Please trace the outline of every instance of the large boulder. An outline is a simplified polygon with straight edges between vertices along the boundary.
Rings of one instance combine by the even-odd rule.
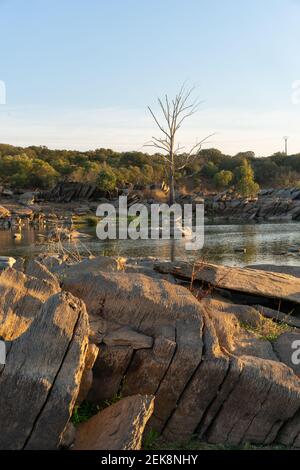
[[[136,273],[84,273],[80,276],[68,278],[63,281],[63,287],[85,301],[92,324],[99,325],[98,340],[101,350],[94,367],[94,381],[89,398],[97,402],[116,395],[129,396],[139,394],[156,396],[154,413],[147,426],[158,431],[169,441],[182,441],[196,434],[212,443],[240,444],[244,442],[265,443],[280,442],[285,444],[298,446],[297,436],[300,432],[300,378],[277,355],[269,341],[258,337],[255,333],[243,327],[244,322],[260,320],[260,313],[253,308],[210,299],[199,301],[184,287]],[[154,340],[139,349],[134,349],[134,342],[116,343],[103,340],[112,332],[120,339],[120,329],[130,328],[138,334],[150,337]],[[283,276],[282,293],[297,299],[297,288],[289,276]],[[215,268],[208,270],[206,279],[213,280],[216,273]],[[252,270],[246,270],[242,286],[251,275],[258,275]],[[259,279],[268,279],[268,288],[272,283],[266,272]],[[254,281],[249,283],[250,289],[265,289],[259,285],[255,288]],[[236,287],[239,279],[233,275],[233,283]],[[279,284],[280,275],[274,275]],[[219,284],[222,279],[221,274],[217,279]]]
[[[122,384],[128,394],[144,393],[144,389],[152,389],[147,394],[156,394],[155,418],[157,422],[157,428],[161,428],[172,412],[185,386],[201,361],[202,353],[202,336],[203,320],[199,304],[189,291],[183,287],[174,285],[164,280],[154,279],[141,274],[129,273],[103,273],[101,274],[84,274],[75,278],[67,278],[63,283],[63,288],[71,292],[83,300],[87,306],[92,324],[97,318],[109,322],[108,327],[113,329],[113,325],[127,326],[144,335],[155,338],[154,347],[149,349],[140,348],[133,355],[134,345],[129,343],[125,346],[108,346],[102,347],[94,368],[95,380],[91,392],[95,401],[101,400],[109,394],[115,395]],[[157,372],[153,375],[153,361]],[[125,384],[121,381],[126,373]],[[132,385],[127,387],[127,383]]]
[[[60,292],[57,282],[34,277],[8,268],[0,274],[0,335],[6,342],[7,354],[5,367],[0,371],[0,419],[2,431],[0,435],[0,449],[56,449],[59,445],[62,434],[70,418],[79,389],[88,343],[88,319],[84,303],[67,292]]]
[[[143,434],[146,424],[151,416],[154,408],[154,396],[147,396],[138,395],[125,398],[103,410],[83,424],[79,425],[76,434],[74,450],[139,450],[141,446]]]

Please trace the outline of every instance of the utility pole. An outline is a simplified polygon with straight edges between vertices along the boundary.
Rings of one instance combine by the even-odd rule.
[[[288,136],[284,136],[283,138],[285,143],[285,154],[287,157],[288,153],[288,141],[289,137]]]

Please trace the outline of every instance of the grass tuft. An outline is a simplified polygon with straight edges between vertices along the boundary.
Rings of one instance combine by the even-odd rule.
[[[273,342],[283,333],[288,331],[292,331],[291,327],[285,323],[281,322],[275,322],[271,319],[266,318],[260,314],[259,320],[255,326],[244,322],[240,322],[241,327],[248,331],[253,333],[260,339],[269,341]]]
[[[116,394],[113,398],[109,400],[105,400],[99,404],[95,404],[87,401],[83,401],[80,405],[75,405],[71,419],[71,422],[76,426],[89,420],[93,416],[99,412],[112,405],[118,402],[122,398],[122,394]]]

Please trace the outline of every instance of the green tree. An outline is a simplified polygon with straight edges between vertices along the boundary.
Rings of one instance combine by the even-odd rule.
[[[233,181],[234,177],[233,173],[231,171],[221,170],[221,171],[215,174],[213,179],[216,186],[219,189],[228,187],[232,181]]]
[[[217,168],[216,164],[211,161],[209,161],[202,167],[201,172],[202,175],[209,178],[213,178],[218,171],[218,166]]]
[[[108,191],[108,192],[113,191],[116,187],[117,178],[115,174],[112,169],[108,166],[105,166],[100,172],[98,176],[97,183],[101,190]]]
[[[238,180],[236,188],[241,195],[245,197],[249,197],[256,196],[260,188],[259,185],[255,182],[253,169],[247,159],[244,159],[242,165],[238,169]]]

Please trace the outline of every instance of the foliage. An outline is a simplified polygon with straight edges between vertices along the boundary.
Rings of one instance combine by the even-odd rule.
[[[110,400],[105,400],[99,404],[92,403],[87,401],[83,401],[80,405],[75,405],[71,419],[71,422],[76,426],[80,424],[89,420],[93,416],[104,409],[118,402],[122,398],[122,394],[117,394]]]
[[[80,405],[75,405],[71,419],[71,422],[76,426],[82,423],[87,421],[100,410],[99,406],[89,402],[85,401]]]
[[[123,187],[127,185],[135,185],[144,186],[154,183],[161,183],[166,177],[165,165],[159,154],[151,155],[140,152],[114,152],[113,150],[100,148],[92,151],[82,152],[67,150],[51,150],[46,147],[38,147],[34,146],[23,148],[4,144],[0,144],[0,184],[14,188],[30,189],[34,188],[49,189],[61,180],[93,183],[106,188]],[[201,150],[196,158],[191,160],[187,166],[175,174],[184,185],[188,177],[189,187],[193,184],[204,190],[215,188],[215,175],[223,171],[231,171],[235,176],[235,181],[230,181],[243,193],[252,195],[258,190],[257,183],[262,187],[296,186],[300,182],[300,154],[287,156],[281,153],[263,158],[254,157],[253,152],[243,152],[231,157],[214,148]]]
[[[283,332],[291,331],[291,327],[285,323],[281,322],[276,322],[271,319],[266,318],[261,314],[258,322],[255,326],[251,324],[241,322],[241,326],[248,331],[254,333],[258,338],[272,342],[276,340]]]
[[[234,179],[234,175],[231,171],[227,170],[221,170],[221,171],[215,174],[213,180],[214,178],[214,182],[217,188],[220,189],[228,187],[233,180]]]
[[[112,170],[108,167],[104,167],[100,172],[98,176],[97,182],[100,188],[105,191],[112,191],[115,189],[117,180],[116,176]]]
[[[237,177],[238,181],[236,187],[237,190],[242,196],[247,197],[256,196],[260,189],[258,184],[254,180],[254,173],[250,163],[247,159],[244,159],[242,165],[238,169],[237,173]]]

